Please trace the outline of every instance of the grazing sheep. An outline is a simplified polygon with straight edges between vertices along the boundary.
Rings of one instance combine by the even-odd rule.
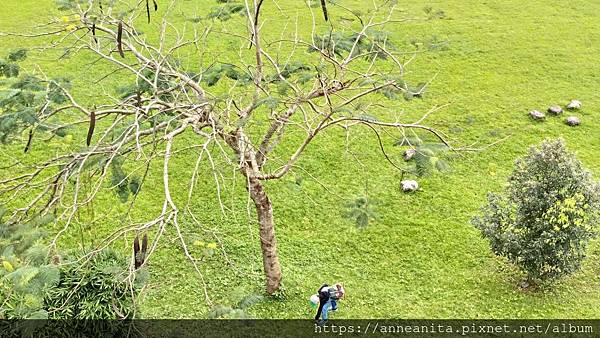
[[[581,109],[582,105],[583,104],[579,101],[577,100],[573,100],[567,105],[567,109],[572,110],[574,110]]]
[[[412,180],[402,180],[401,183],[402,190],[405,192],[412,192],[416,191],[419,187],[418,183],[416,181]]]
[[[404,152],[403,156],[405,161],[407,161],[411,160],[416,153],[416,150],[414,149],[408,149]]]
[[[566,124],[570,126],[577,126],[581,124],[581,122],[579,118],[575,116],[569,116],[565,121]]]
[[[548,113],[552,115],[559,115],[563,113],[563,109],[559,106],[552,106],[547,109]]]
[[[534,110],[529,113],[529,115],[535,120],[544,120],[545,118],[545,114],[539,111],[535,110]]]

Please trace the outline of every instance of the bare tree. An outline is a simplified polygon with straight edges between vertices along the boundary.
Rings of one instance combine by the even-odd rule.
[[[334,127],[341,128],[347,133],[355,127],[364,126],[373,134],[383,156],[395,169],[404,170],[385,150],[382,136],[394,135],[410,143],[408,136],[416,130],[429,133],[450,148],[442,133],[422,123],[438,106],[413,121],[403,122],[399,112],[389,110],[381,103],[385,99],[420,97],[427,85],[411,86],[403,80],[405,68],[419,52],[397,50],[384,32],[384,26],[401,24],[394,1],[374,1],[370,11],[361,15],[339,4],[329,9],[324,1],[288,22],[280,37],[264,38],[263,25],[269,25],[269,18],[260,14],[268,5],[281,16],[289,3],[259,0],[228,2],[214,8],[206,20],[177,26],[166,20],[177,8],[176,1],[138,1],[132,6],[129,2],[88,0],[62,0],[62,8],[78,19],[69,24],[56,20],[30,33],[2,33],[3,36],[44,37],[50,42],[44,48],[56,49],[66,47],[71,54],[88,53],[96,58],[94,63],[110,65],[111,71],[106,76],[118,75],[136,80],[129,90],[118,98],[106,93],[102,105],[85,106],[59,81],[41,79],[51,93],[36,107],[35,116],[30,122],[21,121],[13,128],[29,129],[28,149],[32,139],[49,132],[56,132],[67,126],[88,125],[87,147],[51,157],[31,167],[15,160],[13,178],[0,180],[0,194],[5,199],[25,198],[28,203],[12,212],[12,219],[53,212],[64,225],[52,244],[67,230],[78,210],[89,204],[106,185],[111,170],[124,161],[140,161],[146,168],[156,161],[162,161],[164,193],[162,212],[145,222],[118,229],[102,246],[130,231],[156,230],[148,255],[155,249],[166,226],[173,226],[177,230],[186,254],[200,274],[198,264],[189,254],[179,227],[181,214],[193,214],[193,209],[174,203],[169,182],[174,139],[193,133],[198,140],[188,146],[200,150],[189,187],[191,198],[200,161],[208,161],[214,169],[214,156],[235,157],[227,164],[243,174],[249,196],[254,203],[258,221],[267,293],[272,294],[280,288],[282,274],[278,258],[273,204],[264,185],[264,181],[280,179],[290,172],[318,135]],[[206,48],[212,43],[210,37],[237,39],[241,46],[238,60],[211,60]],[[180,64],[176,56],[181,53],[195,53],[199,60],[209,60],[196,74]],[[152,38],[138,31],[140,18],[145,16],[158,28],[158,36]],[[114,189],[125,189],[133,182],[137,191],[145,179],[134,182],[126,173],[110,186]],[[247,28],[241,33],[220,22],[239,15],[234,21],[244,20]],[[329,18],[329,30],[318,31],[318,23]],[[65,125],[51,125],[48,121],[62,115]],[[336,22],[335,12],[356,18]],[[276,152],[285,144],[284,149],[295,148],[292,153]],[[303,134],[302,141],[298,142],[291,132]],[[266,127],[256,127],[259,120],[267,121]],[[220,189],[219,179],[215,175],[214,184]],[[87,174],[93,165],[94,174]]]

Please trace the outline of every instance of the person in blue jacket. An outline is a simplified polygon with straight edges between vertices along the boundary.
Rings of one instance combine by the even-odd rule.
[[[319,305],[315,319],[319,324],[325,323],[328,319],[328,311],[337,311],[338,300],[344,297],[345,291],[343,287],[340,283],[336,283],[332,288],[328,284],[324,284],[319,288],[317,293],[319,297]]]

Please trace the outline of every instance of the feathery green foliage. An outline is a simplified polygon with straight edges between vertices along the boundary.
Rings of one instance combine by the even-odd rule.
[[[203,74],[202,81],[206,83],[209,86],[213,86],[217,84],[220,79],[224,76],[234,81],[238,81],[240,85],[246,85],[252,81],[251,75],[247,73],[233,65],[227,64],[216,64],[210,68]]]
[[[57,285],[59,278],[59,268],[48,261],[48,248],[40,243],[40,239],[44,236],[45,232],[41,227],[53,221],[51,215],[35,219],[27,223],[19,224],[8,224],[2,222],[2,212],[0,212],[0,248],[2,265],[0,269],[0,318],[5,319],[22,318],[37,319],[44,319],[49,317],[44,305],[43,299],[46,292]]]
[[[368,60],[377,59],[386,59],[390,56],[386,53],[385,49],[393,50],[395,47],[389,40],[389,33],[382,31],[368,30],[363,34],[346,34],[334,31],[327,32],[321,35],[314,35],[314,46],[309,47],[308,52],[316,52],[320,50],[326,51],[331,55],[337,55],[341,57],[348,56],[352,58],[357,57],[363,57]]]
[[[60,281],[55,287],[48,290],[45,300],[45,304],[51,319],[130,319],[140,315],[136,313],[135,298],[145,281],[147,273],[143,269],[136,271],[133,284],[128,281],[129,271],[127,261],[123,256],[112,250],[106,249],[96,255],[83,266],[73,263],[63,264],[60,269],[61,273]],[[76,262],[80,255],[68,258],[71,261]]]
[[[236,3],[232,1],[217,1],[224,3],[223,5],[211,8],[211,9],[207,16],[208,19],[217,19],[221,21],[226,21],[232,18],[236,14],[245,15],[245,9],[244,5],[240,3]]]
[[[208,314],[207,317],[211,319],[221,318],[234,319],[250,319],[254,318],[247,312],[251,307],[263,301],[264,297],[261,295],[252,293],[245,296],[237,302],[236,306],[227,306],[219,304],[214,306]]]
[[[351,220],[355,222],[356,226],[359,228],[366,228],[369,224],[369,222],[377,218],[377,214],[374,209],[371,201],[368,196],[360,196],[354,200],[347,203],[345,212],[343,214],[344,217]]]
[[[124,160],[121,156],[116,156],[111,163],[111,185],[114,190],[120,201],[124,203],[128,200],[130,195],[135,195],[139,192],[140,188],[140,178],[137,176],[128,176],[125,172],[123,168],[123,164]]]
[[[70,88],[69,79],[61,78],[46,80],[30,74],[20,74],[19,63],[27,58],[27,52],[24,48],[9,53],[6,59],[0,59],[0,143],[8,143],[13,136],[29,129],[29,139],[24,151],[27,151],[32,136],[35,131],[49,131],[60,137],[66,136],[64,128],[59,124],[48,121],[44,119],[40,119],[37,114],[49,111],[54,107],[65,102],[67,98],[62,88]]]
[[[396,146],[404,147],[415,150],[415,154],[409,161],[409,166],[407,170],[420,177],[426,176],[434,172],[446,173],[452,170],[448,160],[448,155],[449,147],[442,143],[433,141],[424,141],[417,136],[412,137],[407,137],[400,140],[395,143]]]
[[[83,260],[77,261],[78,256],[62,258],[62,265],[57,265],[60,258],[58,254],[49,252],[49,248],[42,241],[46,232],[42,228],[55,220],[51,215],[35,218],[31,222],[20,224],[3,224],[0,211],[0,260],[2,264],[0,268],[0,319],[45,319],[49,318],[62,319],[74,318],[79,319],[101,319],[134,318],[135,306],[132,296],[138,293],[146,277],[145,269],[136,271],[135,282],[130,284],[126,279],[129,273],[126,259],[114,251],[106,249],[97,254],[87,264],[82,264]]]

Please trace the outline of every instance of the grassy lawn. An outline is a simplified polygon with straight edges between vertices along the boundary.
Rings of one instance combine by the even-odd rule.
[[[469,221],[485,200],[486,192],[500,190],[517,157],[523,155],[529,146],[549,137],[561,137],[595,175],[600,177],[600,139],[594,131],[599,129],[600,77],[597,60],[600,53],[600,1],[470,1],[448,0],[400,2],[406,16],[417,19],[387,27],[398,46],[409,48],[412,42],[434,46],[411,63],[408,77],[416,81],[435,78],[423,100],[401,101],[391,108],[405,111],[407,116],[422,113],[437,105],[449,104],[431,117],[429,123],[447,134],[455,145],[481,147],[506,137],[504,141],[480,152],[463,152],[451,162],[452,172],[418,179],[423,191],[408,195],[399,191],[399,174],[382,158],[377,141],[366,129],[351,134],[348,153],[343,132],[324,134],[309,147],[298,168],[283,180],[266,184],[274,205],[285,292],[279,299],[270,299],[250,309],[257,318],[307,318],[313,315],[307,299],[323,283],[344,282],[348,295],[333,318],[600,318],[600,242],[594,241],[581,271],[540,292],[525,292],[516,287],[522,276],[506,262],[493,256],[488,245]],[[263,291],[263,282],[258,230],[252,211],[249,215],[243,179],[224,167],[222,199],[229,209],[221,213],[210,169],[206,164],[191,203],[199,222],[183,219],[186,241],[218,242],[220,251],[200,266],[212,302],[231,305],[247,293]],[[180,251],[176,230],[169,228],[150,264],[151,277],[140,304],[144,318],[203,318],[207,311],[201,279]],[[99,239],[124,223],[146,219],[162,208],[161,163],[154,165],[129,220],[118,216],[125,210],[112,195],[103,196],[96,204],[97,212],[108,211],[110,215],[87,226],[86,245],[94,238]],[[23,30],[57,15],[50,0],[7,0],[0,14],[0,31]],[[89,66],[92,60],[81,57],[59,60],[47,53],[34,52],[26,67],[33,71],[36,64],[49,74],[74,77],[74,87],[103,76],[103,68]],[[543,111],[552,104],[564,105],[574,98],[581,100],[585,108],[577,113],[583,124],[575,129],[565,125],[562,117],[535,124],[526,114],[533,109]],[[365,193],[366,183],[379,218],[363,230],[344,217],[345,203]],[[181,152],[172,159],[172,187],[178,202],[186,202],[189,180],[197,156],[191,152]],[[264,31],[268,38],[278,37],[286,21],[271,2],[266,2]],[[182,17],[204,16],[213,1],[179,1],[175,22],[183,23]],[[18,47],[34,47],[40,40],[0,38],[0,56]],[[284,14],[293,18],[311,13],[300,1],[280,0],[280,6],[288,9]],[[237,57],[237,48],[228,51],[228,39],[215,39],[220,45],[210,55],[224,59]],[[79,229],[75,227],[66,232],[60,246],[65,248],[81,246]],[[98,99],[96,90],[85,86],[75,92],[90,103]],[[35,143],[28,161],[32,161],[54,147]],[[21,144],[0,149],[0,161],[8,160],[8,153],[20,151]],[[364,9],[368,1],[343,1],[346,7]],[[428,20],[424,7],[443,12],[443,17]],[[120,84],[119,75],[102,82],[106,89]],[[86,130],[74,131],[75,139],[83,142]],[[194,138],[187,137],[175,145],[182,148]],[[390,148],[397,161],[402,157],[399,148]],[[184,61],[197,66],[194,56],[187,56]],[[333,21],[342,19],[331,6]],[[127,240],[118,242],[124,249],[131,246]],[[5,169],[0,178],[10,175]]]

